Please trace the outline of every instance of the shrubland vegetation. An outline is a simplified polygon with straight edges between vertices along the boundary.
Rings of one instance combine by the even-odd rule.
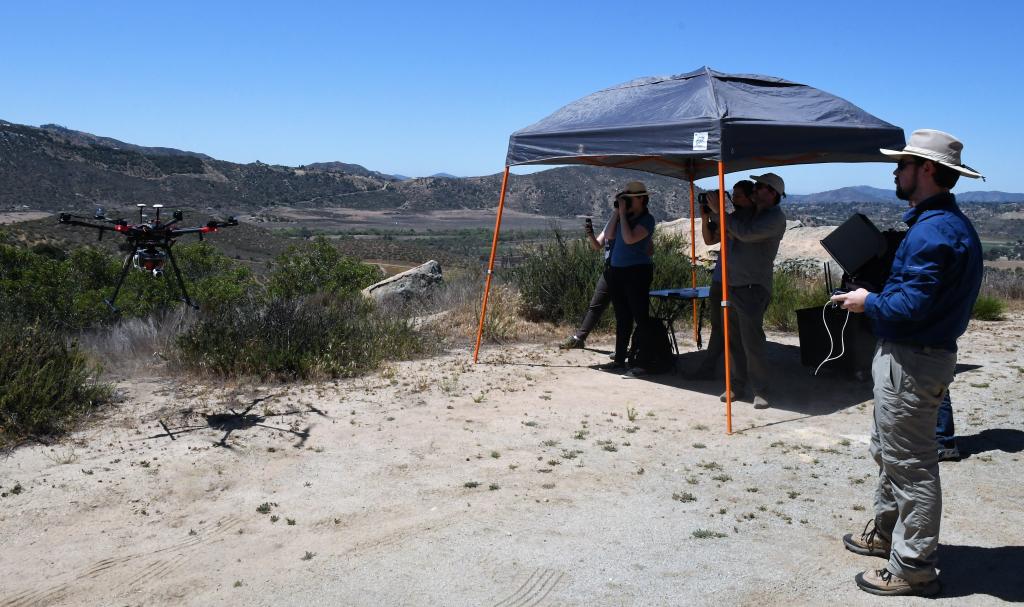
[[[601,254],[593,252],[589,245],[581,239],[566,239],[560,232],[555,231],[553,240],[525,250],[523,261],[511,272],[511,280],[522,296],[523,312],[530,320],[572,324],[579,322],[588,307],[595,285],[603,270],[603,258]],[[688,286],[692,283],[690,258],[682,253],[686,241],[678,235],[658,235],[655,239],[654,261],[655,267],[652,289],[659,289]],[[704,285],[710,281],[710,271],[705,266],[697,266],[697,284]],[[608,313],[602,319],[602,326],[612,321]]]
[[[0,302],[3,344],[0,353],[0,432],[9,440],[31,435],[40,436],[63,431],[77,414],[90,409],[110,396],[110,388],[97,380],[99,369],[89,362],[75,340],[108,344],[113,341],[99,336],[122,332],[150,336],[170,326],[176,333],[160,341],[173,351],[160,353],[188,371],[219,376],[252,376],[265,379],[299,379],[350,376],[376,367],[383,359],[405,357],[422,351],[426,343],[405,318],[394,316],[363,299],[358,291],[382,278],[379,268],[342,255],[323,239],[292,247],[277,258],[269,275],[261,280],[205,242],[176,246],[174,250],[191,298],[202,303],[202,311],[185,319],[176,314],[173,322],[161,321],[182,305],[175,280],[156,279],[142,272],[130,271],[117,300],[121,315],[115,317],[102,301],[110,295],[121,267],[121,259],[97,248],[81,247],[66,254],[56,248],[31,249],[0,241]]]
[[[68,428],[82,415],[110,398],[110,387],[94,381],[98,370],[91,364],[73,341],[69,342],[60,334],[37,323],[25,326],[5,318],[0,321],[0,446],[4,441],[29,436],[42,436],[59,434]]]
[[[292,247],[277,256],[266,275],[257,276],[207,243],[180,244],[174,250],[192,299],[203,304],[200,313],[183,313],[176,282],[130,271],[117,301],[121,314],[115,318],[104,303],[117,279],[122,259],[106,250],[85,246],[67,252],[53,245],[27,247],[0,237],[0,441],[58,434],[73,426],[74,420],[112,397],[110,386],[101,382],[96,353],[117,363],[154,354],[185,372],[216,377],[247,377],[282,381],[349,377],[373,370],[383,362],[415,356],[455,335],[463,344],[476,333],[483,273],[478,265],[446,268],[447,291],[415,311],[418,315],[444,314],[443,328],[424,329],[405,313],[382,309],[360,295],[359,290],[383,278],[379,268],[343,254],[335,243],[321,237]],[[485,339],[501,342],[517,339],[535,323],[575,326],[584,313],[604,263],[581,239],[568,239],[557,230],[546,242],[520,242],[516,266],[498,273],[484,327]],[[765,328],[794,332],[797,309],[822,305],[827,297],[820,282],[794,267],[777,270]],[[655,240],[655,289],[691,285],[691,266],[683,237],[659,235]],[[987,274],[983,294],[975,308],[976,319],[1000,319],[1005,313],[1005,300],[1024,298],[1019,274]],[[695,267],[698,285],[709,283],[710,268]],[[692,322],[689,313],[677,319],[677,329]],[[613,322],[611,314],[605,314],[606,329]]]

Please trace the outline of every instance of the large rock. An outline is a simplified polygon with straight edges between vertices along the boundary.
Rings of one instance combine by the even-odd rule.
[[[403,306],[427,301],[430,297],[444,285],[441,266],[437,261],[431,260],[420,266],[397,274],[363,289],[363,295],[375,300],[380,304],[390,306]]]

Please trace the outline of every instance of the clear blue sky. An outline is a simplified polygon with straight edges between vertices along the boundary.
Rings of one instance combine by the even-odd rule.
[[[465,177],[501,171],[509,134],[594,91],[637,77],[683,73],[707,65],[719,71],[774,75],[827,90],[904,129],[936,128],[954,133],[965,142],[964,161],[987,175],[988,183],[963,179],[957,188],[1024,192],[1019,176],[1024,144],[1024,33],[1024,2],[926,2],[600,2],[295,2],[53,2],[11,1],[0,4],[0,119],[31,125],[53,123],[142,145],[182,148],[226,160],[294,165],[333,160],[356,163],[384,172],[418,176],[444,171]],[[893,186],[888,164],[790,166],[780,170],[792,193],[806,193],[850,185]]]

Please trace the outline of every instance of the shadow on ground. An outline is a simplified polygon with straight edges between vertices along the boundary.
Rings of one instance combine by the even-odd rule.
[[[824,370],[817,376],[813,376],[814,369],[801,365],[798,346],[770,342],[766,345],[771,376],[775,379],[767,396],[773,409],[808,415],[826,415],[864,402],[872,398],[871,384],[867,381],[860,381],[846,374]],[[723,394],[725,386],[723,374],[719,372],[716,378],[693,378],[692,374],[702,362],[705,351],[680,353],[676,358],[675,372],[650,375],[638,380],[623,380],[628,381],[647,381],[675,387],[688,391],[717,396]],[[748,396],[733,401],[734,406],[751,406]]]
[[[1024,431],[1013,429],[986,429],[977,434],[957,437],[957,445],[963,459],[989,451],[1001,451],[1009,453],[1019,453],[1024,451]]]
[[[1024,546],[1006,546],[989,548],[983,547],[940,544],[938,554],[943,591],[938,598],[968,597],[975,595],[989,595],[1008,602],[1024,602],[1024,582],[1021,577],[1021,573],[1024,569]]]
[[[250,412],[260,403],[273,397],[262,397],[253,400],[246,408],[239,412],[230,407],[226,407],[227,412],[208,414],[204,413],[200,414],[206,420],[206,425],[193,425],[172,428],[162,419],[158,420],[164,432],[146,438],[146,439],[167,438],[177,441],[177,435],[184,434],[207,428],[225,433],[216,444],[226,448],[232,448],[229,439],[233,433],[257,427],[281,433],[292,434],[300,440],[293,446],[300,449],[309,438],[312,425],[307,425],[305,429],[299,430],[292,426],[284,427],[271,426],[266,424],[268,418],[280,418],[297,414],[314,413],[323,417],[329,417],[325,412],[307,404],[304,409],[294,409],[279,413],[258,414]],[[185,418],[191,417],[194,411],[188,410],[183,412]]]
[[[865,369],[856,375],[836,368],[823,367],[816,377],[814,368],[802,365],[798,346],[768,341],[766,349],[771,374],[775,381],[768,396],[771,408],[808,416],[827,415],[873,399],[870,369]],[[622,381],[645,381],[678,388],[682,392],[690,392],[718,396],[724,392],[724,374],[720,362],[718,374],[713,378],[692,376],[707,354],[704,350],[679,353],[675,358],[675,370]],[[579,364],[555,364],[548,362],[508,361],[500,360],[480,362],[489,364],[557,368],[579,368]],[[610,373],[622,374],[622,370],[614,371],[601,370],[597,367],[608,362],[609,350],[587,347],[586,351],[601,355],[589,367],[598,373]],[[959,363],[956,367],[956,374],[974,371],[982,365]],[[738,406],[751,406],[750,394],[732,402]]]

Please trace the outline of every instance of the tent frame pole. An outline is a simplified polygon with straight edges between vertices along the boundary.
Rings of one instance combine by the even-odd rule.
[[[509,174],[509,166],[506,166],[504,170],[499,198],[499,202],[492,243],[480,316],[478,329],[473,357],[474,364],[478,363],[478,358],[482,337],[486,314],[489,295],[492,279],[497,247],[500,231]]]
[[[719,225],[721,245],[720,249],[722,278],[722,310],[724,349],[725,384],[726,408],[725,412],[726,416],[727,434],[732,435],[732,404],[730,352],[729,301],[727,245],[726,223],[727,217],[725,210],[725,188],[724,179],[725,169],[724,162],[720,160],[718,164],[719,198],[719,213],[720,221]]]
[[[691,169],[689,177],[689,181],[691,232],[690,236],[691,250],[691,287],[697,289],[696,267],[695,226],[695,196],[693,172]],[[694,344],[698,343],[699,333],[699,326],[697,298],[693,298],[691,302],[692,304],[693,332]]]

